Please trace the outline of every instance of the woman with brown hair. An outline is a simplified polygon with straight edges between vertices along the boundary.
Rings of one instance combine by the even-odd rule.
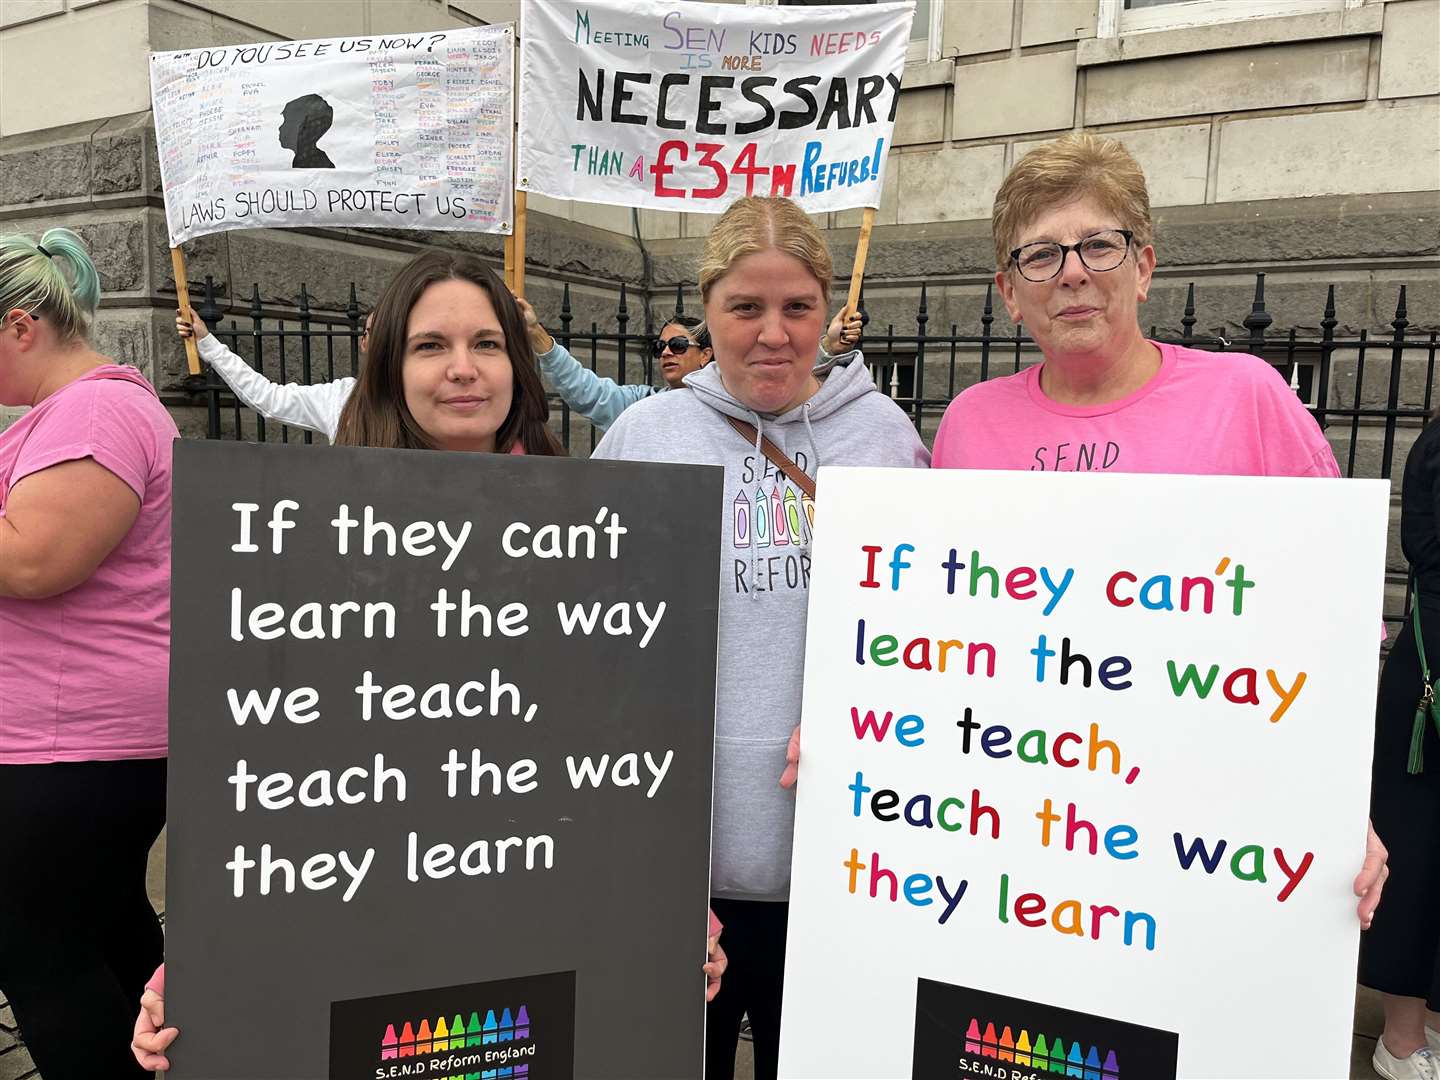
[[[335,441],[336,445],[553,455],[563,455],[563,449],[548,427],[548,404],[522,317],[511,294],[488,266],[471,254],[438,251],[421,254],[400,270],[377,302],[365,366],[341,413]]]
[[[565,451],[548,427],[548,404],[522,316],[513,296],[491,269],[473,255],[438,251],[422,254],[405,266],[389,284],[375,307],[365,365],[339,414],[334,443],[347,446],[563,456]],[[146,1069],[169,1069],[166,1052],[179,1031],[164,1024],[164,964],[146,985],[130,1048],[137,1062]],[[727,960],[717,941],[721,926],[712,913],[707,931],[707,1001],[719,991]]]
[[[524,320],[511,293],[485,263],[471,254],[431,250],[412,259],[393,278],[366,320],[362,348],[366,359],[358,377],[311,385],[274,384],[221,344],[194,312],[177,312],[176,328],[181,337],[196,336],[201,354],[245,402],[267,418],[318,432],[338,445],[461,450],[482,449],[500,452],[557,455],[565,452],[548,428],[548,403]],[[458,380],[489,387],[503,367],[504,390],[482,402],[455,389],[448,361],[468,354],[478,366]],[[461,330],[482,335],[470,341],[450,335]],[[470,437],[483,428],[478,444]]]

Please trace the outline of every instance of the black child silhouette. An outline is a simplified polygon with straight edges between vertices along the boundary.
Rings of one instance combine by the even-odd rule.
[[[334,164],[325,152],[317,147],[317,143],[329,130],[333,121],[333,108],[324,98],[315,93],[288,102],[283,111],[283,121],[278,133],[280,146],[295,152],[291,168],[334,168]]]

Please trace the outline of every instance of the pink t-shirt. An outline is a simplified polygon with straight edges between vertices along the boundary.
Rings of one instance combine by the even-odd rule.
[[[0,516],[10,492],[25,477],[63,462],[91,458],[124,481],[142,501],[136,522],[90,578],[62,595],[40,600],[0,598],[0,764],[156,758],[166,756],[170,609],[171,462],[177,428],[152,388],[134,369],[109,364],[86,374],[45,399],[0,435]]]
[[[1160,371],[1140,389],[1123,399],[1097,406],[1067,406],[1050,400],[1041,389],[1039,364],[1014,375],[979,383],[960,394],[947,409],[936,437],[932,467],[1040,471],[1110,471],[1134,473],[1339,477],[1334,454],[1317,424],[1278,371],[1253,354],[1214,353],[1155,342],[1163,357]]]

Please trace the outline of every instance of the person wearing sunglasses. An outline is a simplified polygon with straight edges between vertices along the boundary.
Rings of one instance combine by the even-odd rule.
[[[684,377],[709,363],[713,354],[708,333],[698,319],[690,316],[678,316],[663,327],[651,347],[651,353],[667,386],[672,389],[683,385]]]
[[[643,399],[666,390],[681,388],[687,376],[709,364],[714,356],[708,332],[699,318],[678,315],[664,324],[649,350],[665,385],[656,387],[644,382],[622,384],[593,372],[578,361],[544,329],[530,303],[518,298],[540,369],[554,390],[573,411],[587,418],[601,432],[607,431],[625,409]],[[816,367],[829,365],[834,357],[855,349],[861,337],[861,315],[842,309],[832,320],[816,354]]]

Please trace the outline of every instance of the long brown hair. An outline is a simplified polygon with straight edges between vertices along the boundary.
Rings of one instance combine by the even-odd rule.
[[[486,291],[503,330],[513,375],[512,407],[496,433],[496,452],[509,453],[518,442],[529,455],[563,456],[565,451],[548,426],[549,406],[524,320],[509,290],[490,268],[475,255],[439,250],[419,254],[396,274],[377,301],[365,361],[354,390],[342,410],[335,445],[404,449],[437,449],[436,444],[417,423],[405,402],[402,377],[409,314],[429,285],[449,280],[465,280]]]

